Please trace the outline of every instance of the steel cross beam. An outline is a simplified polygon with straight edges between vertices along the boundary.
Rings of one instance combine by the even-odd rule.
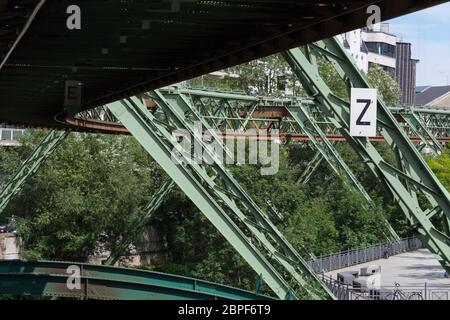
[[[364,188],[353,174],[348,166],[331,143],[327,138],[325,133],[322,130],[315,122],[305,109],[301,107],[288,107],[288,110],[293,118],[307,135],[316,148],[316,149],[320,151],[323,156],[334,171],[339,175],[343,175],[350,183],[355,188],[362,193],[366,200],[371,204],[372,200]]]
[[[373,202],[369,195],[340,155],[334,146],[328,139],[326,134],[322,129],[319,124],[307,110],[314,105],[302,104],[298,105],[298,101],[294,100],[286,101],[280,100],[276,103],[284,103],[287,111],[285,116],[289,116],[294,120],[291,124],[291,131],[296,123],[299,127],[296,131],[306,133],[308,137],[315,147],[326,160],[334,172],[343,177],[348,183],[359,191],[367,201],[369,205],[373,205]],[[198,113],[198,109],[203,109],[203,113],[207,107],[203,101],[197,101],[197,103],[186,95],[176,91],[165,91],[164,97],[173,100],[173,103],[182,103],[185,108],[179,111],[186,114]],[[383,232],[387,239],[394,241],[400,238],[385,217],[380,217],[384,222],[385,229]],[[255,111],[256,104],[249,108],[250,112],[247,113],[246,117],[241,119],[237,118],[240,121],[234,125],[234,129],[243,130],[252,117],[252,115]],[[202,121],[205,127],[210,125],[199,114],[196,118],[197,121]],[[221,105],[227,104],[230,108],[230,98],[226,96],[222,101]],[[319,161],[313,165],[312,169],[318,168]],[[307,171],[306,177],[310,177],[313,171]],[[223,107],[222,112],[227,108]],[[237,99],[242,99],[240,95]],[[213,120],[212,125],[216,124]],[[242,109],[242,106],[237,107]]]
[[[132,224],[132,226],[123,237],[120,242],[112,251],[110,255],[106,261],[105,260],[105,265],[114,265],[120,258],[129,247],[136,239],[149,220],[162,204],[166,198],[172,190],[175,185],[173,180],[169,179],[162,184],[154,194],[148,204],[143,209],[141,213]]]
[[[317,170],[324,159],[321,152],[317,151],[310,162],[308,164],[304,171],[303,170],[302,174],[297,181],[297,184],[307,184],[311,179],[314,174]]]
[[[230,92],[218,92],[205,90],[176,87],[167,87],[159,90],[164,94],[177,94],[185,96],[195,106],[198,111],[212,126],[221,130],[230,129],[237,130],[241,129],[264,128],[278,122],[280,127],[284,133],[288,134],[303,133],[291,125],[294,123],[285,109],[290,106],[294,106],[313,107],[315,102],[308,97],[297,97],[277,98],[259,97],[246,95]],[[424,128],[419,127],[419,132],[431,142],[437,138],[446,138],[450,137],[450,110],[444,109],[406,106],[389,108],[403,128],[405,128],[412,138],[416,133],[409,125],[405,118],[412,114],[416,116]]]
[[[38,169],[45,161],[57,148],[66,137],[68,136],[69,132],[63,131],[50,131],[44,139],[22,165],[19,170],[8,182],[0,194],[0,216],[11,200],[22,188],[28,178],[35,174]]]
[[[366,138],[356,138],[349,135],[349,103],[334,95],[321,76],[314,61],[320,56],[330,61],[342,79],[354,87],[363,88],[371,87],[368,80],[355,66],[351,59],[336,39],[328,39],[309,45],[305,49],[306,55],[299,49],[294,49],[284,53],[284,57],[298,77],[308,94],[313,97],[318,106],[341,133],[364,161],[368,167],[393,196],[405,215],[417,230],[430,250],[437,255],[445,270],[450,271],[450,239],[448,231],[448,220],[450,216],[450,197],[448,192],[438,180],[407,136],[383,101],[378,100],[378,112],[377,116],[380,132],[392,149],[400,154],[403,168],[397,168],[385,161],[370,141]],[[429,207],[421,207],[412,193],[422,192],[429,201]],[[440,227],[432,217],[436,218],[439,214],[444,227]]]
[[[327,162],[335,173],[343,177],[346,182],[362,194],[370,206],[374,206],[374,202],[338,152],[332,143],[328,140],[326,135],[315,121],[309,114],[305,107],[287,107],[292,117],[298,124],[301,128],[308,136],[321,155]],[[383,222],[385,229],[383,232],[387,239],[394,241],[401,239],[389,223],[385,217],[381,216],[379,217]],[[315,138],[320,136],[320,139]]]
[[[183,115],[172,109],[167,101],[157,92],[153,92],[165,113],[167,123],[157,118],[146,108],[144,103],[135,97],[109,104],[108,108],[152,156],[226,239],[241,255],[258,274],[262,274],[264,280],[279,298],[291,297],[300,298],[329,299],[334,297],[310,268],[307,264],[274,226],[263,212],[253,204],[226,170],[217,160],[211,148],[202,141],[194,131],[192,126]],[[205,154],[214,160],[212,165],[207,166],[198,164],[195,160],[188,157],[172,135],[172,131],[177,128],[181,128],[188,131],[192,136],[204,149]],[[174,150],[179,156],[177,164],[172,157]]]
[[[439,137],[442,138],[446,137],[450,137],[450,109],[445,109],[421,107],[417,107],[405,106],[407,107],[395,108],[391,108],[394,114],[397,113],[403,116],[405,114],[407,115],[413,113],[431,134],[435,138]],[[407,125],[406,127],[407,131],[408,132]]]
[[[215,92],[200,90],[185,89],[177,87],[167,87],[159,90],[165,95],[170,94],[180,94],[187,98],[207,122],[213,127],[222,130],[221,135],[225,136],[225,131],[229,129],[236,131],[254,129],[280,129],[282,141],[307,141],[309,137],[300,130],[295,122],[289,115],[286,108],[290,106],[298,106],[311,107],[314,103],[311,99],[302,97],[278,98],[256,97],[233,93]],[[419,147],[423,146],[423,139],[426,135],[425,133],[422,138],[410,127],[402,115],[414,112],[427,129],[439,143],[445,143],[450,141],[450,110],[417,108],[411,107],[396,107],[390,109],[403,128],[407,131],[413,141],[421,143]],[[81,112],[74,118],[67,118],[66,123],[81,131],[121,134],[128,134],[127,129],[120,125],[109,111],[103,106],[94,109]],[[333,130],[326,130],[329,141],[345,141],[344,137],[337,132],[333,126]],[[158,112],[157,106],[153,101],[147,100],[147,107],[154,112]],[[384,141],[383,136],[377,136],[370,141]]]
[[[411,110],[411,112],[405,112],[401,114],[404,119],[408,125],[406,128],[406,130],[410,129],[414,134],[420,138],[422,142],[422,146],[418,146],[420,151],[423,147],[427,147],[436,155],[440,154],[442,150],[442,145],[437,141],[435,137],[430,131],[420,118],[415,112]]]

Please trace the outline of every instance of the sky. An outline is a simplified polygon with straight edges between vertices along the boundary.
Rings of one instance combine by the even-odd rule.
[[[387,21],[390,25],[390,32],[398,36],[398,40],[412,43],[412,57],[420,60],[417,72],[417,85],[450,85],[450,2],[444,4],[401,17]]]

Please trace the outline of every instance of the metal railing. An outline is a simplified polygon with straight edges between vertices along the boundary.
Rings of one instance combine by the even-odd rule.
[[[381,288],[372,290],[366,290],[356,289],[349,285],[343,284],[332,278],[324,275],[322,275],[322,281],[332,292],[338,300],[450,300],[450,285],[431,285],[426,283],[420,286],[397,286],[399,287],[391,286],[382,286]]]
[[[419,239],[415,237],[411,237],[396,242],[373,245],[368,247],[363,247],[340,252],[335,254],[327,255],[311,259],[308,263],[311,268],[317,273],[323,273],[373,261],[394,255],[417,250],[424,247],[423,246]]]

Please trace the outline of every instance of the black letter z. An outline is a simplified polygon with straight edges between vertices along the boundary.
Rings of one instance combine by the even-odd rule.
[[[372,101],[368,99],[357,99],[357,103],[365,103],[366,105],[363,110],[361,114],[358,118],[356,122],[357,125],[364,126],[370,126],[371,124],[370,122],[366,122],[362,121],[363,118],[371,104]]]

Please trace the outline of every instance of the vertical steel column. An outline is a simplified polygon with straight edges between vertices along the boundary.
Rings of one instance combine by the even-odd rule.
[[[0,216],[10,201],[23,187],[27,179],[33,175],[45,161],[57,148],[70,132],[63,131],[50,131],[41,143],[37,147],[34,151],[22,165],[17,173],[13,176],[0,193]]]
[[[219,163],[208,145],[199,139],[198,134],[193,134],[192,124],[187,123],[182,114],[171,109],[164,97],[154,92],[169,121],[165,122],[151,114],[137,98],[133,98],[110,104],[107,106],[121,122],[153,157],[175,182],[228,241],[242,256],[258,274],[262,274],[265,281],[278,297],[285,298],[294,289],[296,298],[310,298],[319,299],[334,298],[332,294],[321,282],[307,264],[290,245],[268,219],[266,215],[250,202],[232,177],[228,175],[225,168]],[[204,152],[215,161],[210,166],[200,165],[194,160],[187,156],[172,135],[171,131],[178,128],[186,130],[192,134],[192,138],[204,148]],[[172,158],[174,150],[181,158],[178,164]]]
[[[349,135],[349,103],[333,94],[318,72],[316,66],[298,49],[294,49],[284,53],[285,58],[299,78],[304,87],[315,100],[317,104],[360,156],[371,171],[391,193],[405,215],[412,223],[430,250],[439,256],[440,261],[446,270],[450,270],[450,238],[448,232],[430,219],[430,214],[436,215],[440,214],[443,224],[447,226],[450,216],[450,198],[449,194],[436,177],[395,119],[390,111],[382,101],[378,100],[378,111],[377,118],[380,132],[392,149],[400,152],[402,161],[408,169],[397,168],[386,162],[367,138],[356,138]],[[370,87],[367,78],[353,64],[351,59],[336,39],[327,39],[308,46],[309,50],[331,62],[340,76],[354,87],[363,88]],[[416,192],[420,192],[425,195],[433,209],[422,208],[406,187],[405,183],[413,187]]]

